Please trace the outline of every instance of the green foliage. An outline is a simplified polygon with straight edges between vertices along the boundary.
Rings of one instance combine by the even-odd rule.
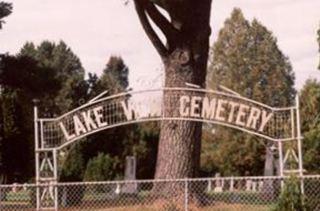
[[[159,123],[153,122],[149,122],[151,123],[145,123],[140,125],[137,129],[138,131],[139,129],[139,138],[137,142],[133,144],[133,155],[135,155],[137,159],[137,163],[138,167],[137,172],[137,178],[142,179],[150,179],[154,178],[156,163],[158,147],[159,134],[160,132],[159,128]]]
[[[11,3],[7,3],[2,1],[0,3],[0,29],[2,29],[2,25],[6,22],[2,19],[5,17],[6,17],[12,13],[12,5]]]
[[[237,92],[243,96],[275,107],[284,107],[292,104],[295,95],[294,82],[294,73],[287,57],[281,51],[278,47],[276,39],[270,31],[257,20],[250,22],[245,19],[240,9],[234,9],[230,17],[225,21],[224,26],[220,31],[218,38],[211,49],[211,53],[210,64],[208,70],[207,87],[214,89],[218,89],[222,85]],[[266,152],[266,147],[263,143],[263,139],[244,134],[235,130],[219,127],[215,127],[215,134],[207,135],[204,140],[202,158],[202,168],[217,170],[225,175],[261,175],[263,171],[263,166],[267,156],[263,156]],[[211,127],[206,127],[207,133],[210,134]]]
[[[0,104],[1,118],[0,125],[2,122],[1,131],[1,144],[0,153],[1,161],[0,167],[1,171],[0,171],[5,183],[11,183],[17,181],[26,181],[31,172],[28,168],[30,157],[29,151],[30,147],[26,139],[30,138],[30,130],[32,129],[23,123],[24,119],[23,117],[27,116],[25,109],[27,107],[23,106],[24,102],[19,91],[14,90],[6,88],[2,90],[0,98],[1,98]],[[11,157],[15,155],[20,155],[14,159]]]
[[[99,84],[101,91],[108,90],[109,94],[113,94],[121,92],[125,90],[128,86],[129,85],[128,78],[129,69],[128,68],[121,57],[113,56],[111,56],[107,64],[99,81]]]
[[[2,104],[0,107],[0,172],[4,172],[4,163],[5,165],[4,156],[4,145],[3,128],[3,117]],[[0,184],[4,184],[4,176],[2,175],[0,175]],[[1,94],[0,97],[0,102],[4,101],[3,100]]]
[[[78,182],[83,181],[85,167],[84,150],[84,146],[81,142],[72,146],[72,147],[66,154],[63,162],[59,164],[62,168],[59,173],[59,181],[64,182]],[[59,202],[64,206],[72,206],[81,203],[83,197],[85,192],[85,187],[77,185],[70,185],[62,188],[59,192]]]
[[[113,168],[110,170],[113,176],[118,178],[123,176],[125,165],[125,157],[135,155],[137,159],[137,163],[138,167],[137,172],[137,177],[143,179],[148,179],[153,178],[156,159],[158,135],[159,135],[158,129],[158,125],[153,123],[147,123],[145,124],[124,126],[100,132],[89,137],[85,144],[86,151],[84,157],[87,162],[101,153],[109,155],[113,164]],[[100,78],[92,77],[91,79],[90,92],[94,95],[100,94],[103,91],[108,90],[108,95],[115,94],[124,91],[128,86],[128,69],[121,57],[112,56],[107,63],[102,75]]]
[[[88,80],[84,80],[84,70],[79,59],[64,42],[56,43],[45,41],[36,46],[32,43],[25,43],[18,55],[14,56],[5,55],[1,56],[0,83],[1,89],[0,100],[0,162],[1,178],[8,177],[12,180],[22,180],[16,174],[23,175],[26,179],[34,175],[33,122],[33,106],[32,99],[36,98],[40,100],[39,111],[39,117],[55,117],[83,104],[103,91],[108,90],[108,95],[124,91],[128,86],[128,68],[120,57],[111,57],[104,70],[103,74],[100,78],[93,74],[89,74]],[[85,177],[87,165],[91,172],[95,165],[103,165],[99,162],[106,162],[112,164],[112,168],[101,168],[107,173],[105,179],[110,179],[123,175],[125,157],[129,155],[136,155],[139,167],[138,178],[153,178],[157,151],[158,132],[157,125],[150,123],[142,127],[134,125],[107,130],[86,138],[85,142],[80,143],[65,151],[65,156],[59,157],[59,181],[82,181]],[[104,157],[101,161],[96,156],[100,153],[108,154],[109,158]],[[12,155],[20,154],[19,159],[12,159]],[[92,178],[94,174],[87,176]]]
[[[300,184],[301,184],[298,178],[292,176],[288,179],[284,181],[284,187],[282,191],[279,199],[274,211],[306,211],[310,210],[306,204],[306,200],[304,195],[303,195],[301,191]]]
[[[45,41],[37,47],[32,43],[26,43],[18,55],[14,56],[6,55],[1,55],[0,74],[1,98],[3,99],[0,103],[2,108],[0,117],[1,117],[2,126],[0,155],[2,163],[1,177],[8,178],[6,182],[22,182],[34,174],[34,168],[33,108],[32,100],[35,98],[40,99],[40,117],[51,117],[59,115],[64,111],[70,110],[78,101],[83,94],[87,99],[89,82],[84,81],[84,72],[80,61],[67,45],[61,41],[57,44]],[[18,154],[20,155],[16,160],[11,157]]]
[[[50,79],[55,81],[56,86],[51,89],[55,91],[52,95],[47,95],[42,98],[39,110],[43,112],[39,116],[44,116],[51,117],[59,115],[72,109],[76,106],[80,104],[76,103],[82,98],[84,82],[84,70],[80,61],[80,60],[62,40],[57,44],[48,41],[44,41],[37,47],[32,43],[26,43],[20,51],[19,56],[27,57],[35,60],[40,68],[51,69],[52,73]]]
[[[320,26],[317,33],[318,35],[318,40],[319,50],[319,54],[320,52]],[[319,63],[318,69],[320,70],[320,60]],[[320,57],[319,56],[319,58],[320,58]]]
[[[309,178],[311,179],[305,179],[304,182],[305,197],[307,204],[311,211],[312,210],[319,210],[320,206],[320,191],[318,191],[319,186],[320,187],[320,180],[315,178],[313,179]],[[318,190],[315,190],[316,189]]]
[[[110,155],[100,153],[95,157],[90,159],[87,165],[84,177],[85,181],[102,181],[113,180],[115,177],[115,168],[118,162],[116,158],[111,158]]]
[[[240,9],[235,9],[232,14],[230,19],[227,19],[224,26],[219,33],[219,37],[212,50],[213,54],[209,71],[208,85],[214,88],[219,85],[223,85],[235,91],[244,96],[272,106],[286,106],[291,104],[295,94],[294,86],[294,74],[287,57],[284,56],[277,45],[276,39],[269,30],[256,20],[253,20],[251,24],[244,18]]]
[[[69,182],[82,181],[83,179],[84,172],[85,168],[85,161],[83,157],[83,151],[84,149],[82,144],[78,143],[73,146],[71,150],[67,153],[67,158],[66,158],[60,173],[60,181],[65,182]]]
[[[1,62],[0,71],[0,83],[3,88],[8,88],[18,90],[30,98],[40,98],[51,93],[54,93],[54,90],[59,88],[57,85],[58,81],[54,79],[54,70],[50,68],[46,67],[40,67],[37,61],[27,56],[18,56],[2,55],[0,58]],[[41,89],[38,88],[41,87]]]
[[[157,123],[147,123],[139,125],[130,125],[112,129],[109,129],[89,137],[87,141],[83,143],[85,149],[84,158],[87,163],[99,153],[108,154],[112,159],[113,165],[112,172],[113,178],[119,178],[123,177],[125,166],[125,162],[126,156],[136,156],[138,169],[137,170],[137,177],[140,179],[150,179],[154,176],[158,144],[159,128]]]
[[[130,125],[99,132],[98,134],[95,134],[86,138],[85,142],[81,143],[82,149],[78,153],[82,154],[83,163],[87,168],[80,173],[75,174],[85,176],[81,179],[90,180],[105,180],[117,178],[123,176],[125,166],[125,160],[126,156],[136,155],[138,166],[137,174],[138,178],[148,179],[153,178],[157,152],[158,130],[158,125],[153,123],[147,123],[149,124],[137,125]],[[82,87],[82,93],[88,92],[89,98],[92,98],[103,91],[108,90],[107,95],[115,94],[125,90],[128,85],[128,68],[120,57],[111,57],[108,62],[101,77],[99,78],[95,75],[89,75],[89,78],[82,85],[76,87]],[[99,170],[98,165],[104,165],[104,167]],[[64,165],[72,161],[64,161]],[[101,163],[104,162],[108,163],[106,165]]]
[[[316,161],[320,160],[320,82],[310,79],[305,84],[300,94],[300,108],[302,129],[303,137],[304,137],[303,144],[304,166],[308,172],[308,173],[312,174],[316,174],[320,173],[320,163]]]

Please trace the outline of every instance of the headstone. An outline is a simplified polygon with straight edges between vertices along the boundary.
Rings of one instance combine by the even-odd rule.
[[[246,180],[246,191],[251,191],[252,183],[252,181],[250,180]]]
[[[18,186],[17,188],[18,184],[17,183],[13,183],[12,190],[13,193],[17,193],[18,191]]]
[[[61,204],[62,207],[66,207],[67,205],[67,187],[63,186],[62,189]]]
[[[133,156],[128,156],[126,157],[125,174],[125,180],[135,180],[136,178],[136,158]]]
[[[233,176],[230,181],[230,186],[229,191],[231,191],[231,193],[234,189],[234,181]]]
[[[223,190],[224,181],[220,179],[220,173],[216,173],[215,177],[216,179],[215,185],[214,192],[222,192]]]
[[[259,181],[258,186],[258,190],[261,191],[262,191],[264,184],[264,182],[263,181]]]
[[[210,179],[208,182],[207,192],[211,192],[212,190],[212,181]]]
[[[257,182],[255,181],[253,182],[252,183],[252,191],[255,192],[257,191]]]
[[[24,183],[23,186],[23,191],[27,191],[27,183]]]
[[[117,183],[116,190],[115,189],[115,194],[118,195],[121,193],[121,187],[119,183]]]
[[[125,180],[128,181],[124,186],[121,192],[126,193],[132,194],[137,192],[137,184],[133,181],[136,180],[136,158],[133,156],[128,156],[126,157],[125,174]]]

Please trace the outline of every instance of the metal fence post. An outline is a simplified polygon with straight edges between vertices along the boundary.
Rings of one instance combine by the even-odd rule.
[[[296,117],[297,125],[297,133],[298,151],[298,156],[299,172],[300,182],[301,182],[300,186],[302,194],[304,194],[304,187],[303,170],[303,166],[302,143],[301,145],[302,140],[301,129],[300,112],[300,103],[299,96],[297,93],[296,98],[296,111],[297,119]]]
[[[185,211],[188,211],[189,195],[188,197],[189,192],[188,194],[189,191],[188,190],[188,179],[185,179]]]
[[[39,183],[40,185],[39,176],[40,178],[39,161],[40,158],[39,153],[39,143],[38,119],[38,110],[37,106],[38,100],[33,100],[34,104],[34,128],[35,154],[35,166],[36,182],[35,180],[36,186],[36,210],[40,210],[40,203],[41,205],[40,198],[40,190]]]

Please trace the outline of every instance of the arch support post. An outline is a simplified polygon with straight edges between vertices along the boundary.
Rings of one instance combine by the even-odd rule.
[[[50,209],[51,210],[58,210],[58,197],[57,180],[58,176],[57,163],[57,149],[45,149],[43,146],[43,123],[38,117],[38,109],[36,105],[34,107],[34,117],[35,147],[36,183],[36,210]]]
[[[300,112],[300,103],[299,96],[297,93],[296,98],[296,121],[297,139],[298,157],[299,163],[298,161],[299,169],[299,175],[301,183],[301,191],[303,195],[304,193],[304,189],[303,172],[303,163],[302,146],[302,138],[301,129]]]
[[[292,107],[290,116],[291,122],[291,141],[278,141],[279,162],[280,168],[280,175],[281,177],[292,174],[297,175],[300,179],[300,185],[301,193],[304,194],[304,190],[303,171],[304,173],[303,164],[302,139],[303,139],[301,132],[300,108],[299,97],[297,94],[295,101],[295,107]],[[283,182],[282,185],[283,187]]]
[[[282,179],[284,175],[284,169],[283,154],[283,143],[280,141],[276,142],[278,143],[278,152],[279,160],[278,158],[279,162],[279,174],[281,175],[279,175]],[[283,188],[284,184],[281,178],[281,188]]]

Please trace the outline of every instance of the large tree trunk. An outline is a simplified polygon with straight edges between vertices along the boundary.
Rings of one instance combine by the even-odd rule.
[[[202,124],[200,123],[188,121],[163,121],[161,124],[161,128],[157,162],[155,178],[158,179],[188,178],[197,176],[197,172],[199,167],[200,159]],[[199,64],[194,61],[187,64],[181,64],[179,57],[185,53],[184,57],[188,57],[188,50],[177,49],[176,51],[171,54],[165,65],[165,71],[166,75],[165,82],[165,87],[185,87],[187,83],[197,84],[203,87],[205,82],[206,68],[205,64]],[[165,92],[163,97],[164,101],[164,117],[170,117],[177,116],[179,111],[179,98],[176,96],[181,96],[185,93],[179,92]],[[202,55],[203,63],[206,63],[206,55]],[[201,47],[206,48],[206,45]],[[192,93],[188,92],[189,96]]]
[[[139,18],[146,33],[159,54],[165,66],[165,87],[186,87],[186,83],[192,83],[204,88],[206,73],[209,48],[209,39],[211,31],[210,24],[211,0],[203,0],[199,1],[191,0],[134,0]],[[201,139],[202,124],[189,121],[170,121],[161,122],[161,128],[155,178],[160,179],[189,178],[197,176],[200,161]],[[164,92],[164,107],[163,109],[165,117],[170,117],[177,116],[178,108],[178,100],[177,93],[168,92]],[[167,42],[165,45],[152,27],[150,19],[157,25],[164,35]],[[161,7],[169,13],[170,21],[157,9],[156,5]]]
[[[202,123],[191,121],[166,120],[161,122],[160,140],[159,141],[156,170],[155,179],[192,178],[198,176],[198,172],[200,164],[201,141],[202,129]],[[165,71],[166,75],[165,82],[165,87],[185,87],[187,83],[197,84],[203,87],[205,83],[207,54],[202,54],[199,59],[185,64],[181,64],[181,54],[184,57],[183,62],[189,59],[188,52],[193,52],[188,50],[178,49],[171,54],[165,65]],[[185,183],[161,183],[154,186],[154,193],[161,193],[161,196],[165,195],[167,202],[168,198],[172,203],[183,204],[185,191]],[[196,93],[177,91],[165,91],[163,98],[164,102],[164,108],[163,112],[165,117],[174,117],[179,116],[179,98],[183,95],[192,95]],[[201,204],[200,199],[204,197],[196,193],[202,191],[194,184],[189,185],[189,200],[195,204]],[[201,48],[208,48],[207,44]]]
[[[210,24],[211,0],[203,0],[199,1],[193,0],[134,0],[139,18],[146,33],[159,54],[165,66],[165,87],[186,87],[186,83],[192,83],[204,88],[206,75],[209,46],[209,39],[211,31]],[[155,179],[165,179],[188,178],[197,176],[200,163],[201,137],[202,133],[202,124],[190,121],[176,121],[170,120],[161,122],[160,142],[159,143]],[[184,184],[180,183],[155,183],[153,189],[154,194],[160,194],[161,198],[159,200],[171,201],[180,204],[184,201]],[[164,93],[163,100],[163,111],[165,117],[172,117],[177,116],[179,104],[179,98],[183,93],[178,93],[169,91]],[[164,35],[167,42],[165,46],[151,25],[150,18],[156,26],[157,25]],[[200,202],[196,189],[191,185],[189,192],[192,192],[192,197],[196,203]],[[166,10],[170,16],[170,20],[163,16],[154,4],[156,4]],[[193,93],[186,93],[189,95]]]

